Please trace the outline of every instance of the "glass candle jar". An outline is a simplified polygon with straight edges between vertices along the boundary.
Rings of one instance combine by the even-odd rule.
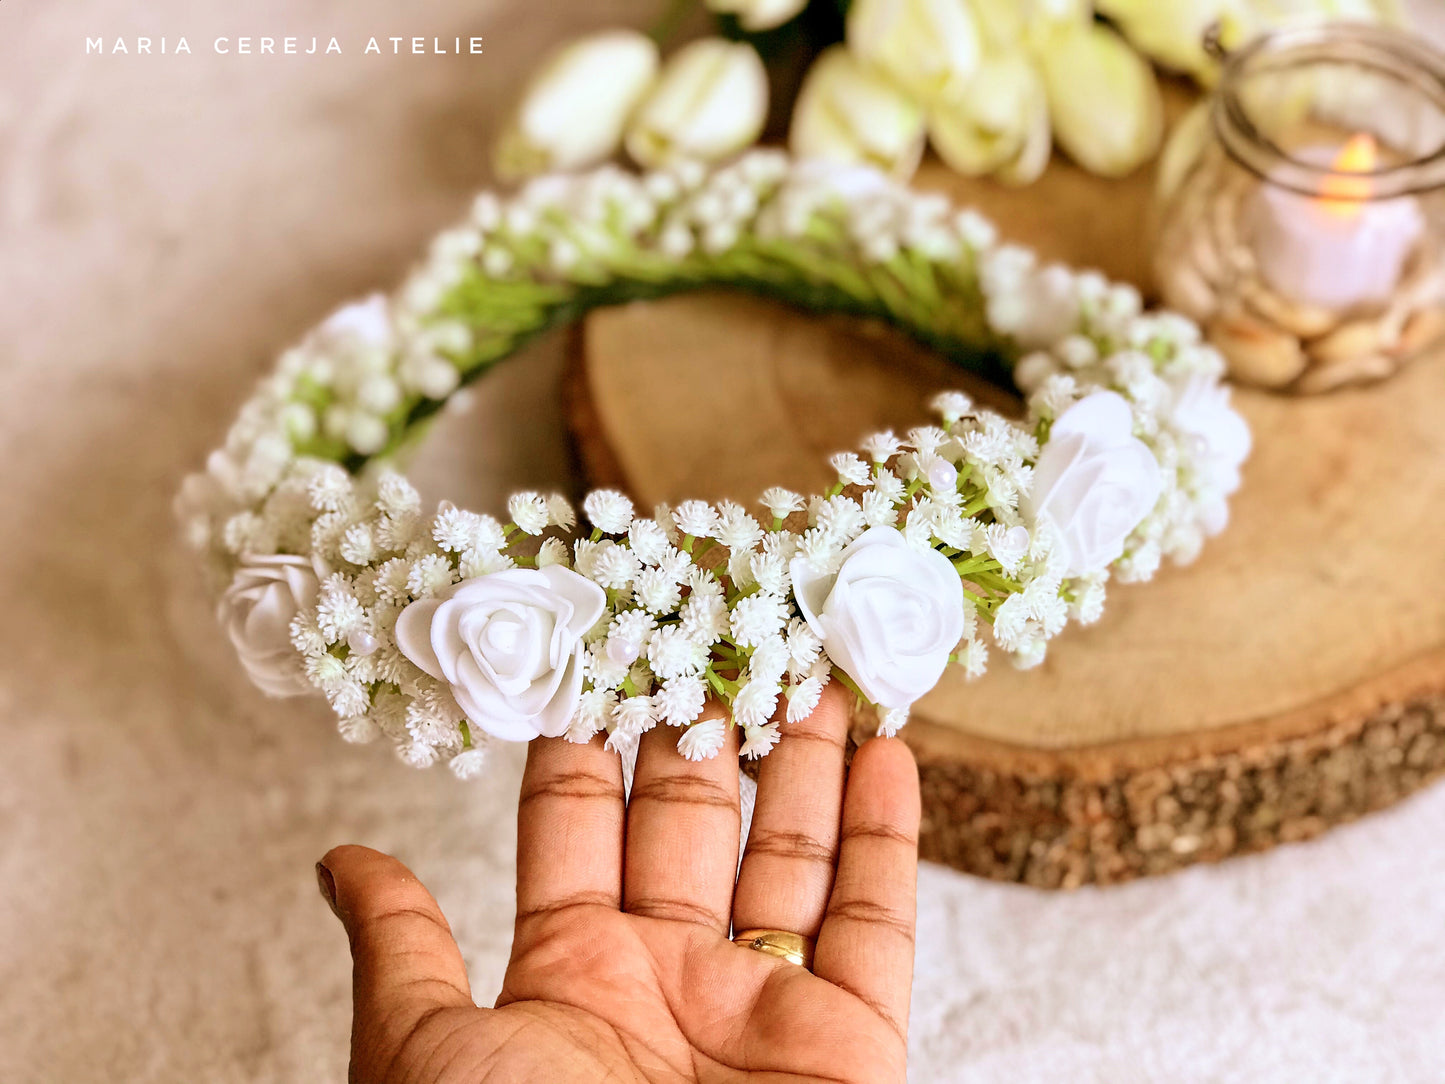
[[[1445,336],[1445,58],[1404,32],[1363,24],[1335,23],[1288,29],[1261,37],[1227,58],[1215,96],[1181,121],[1160,161],[1154,269],[1165,304],[1198,320],[1241,383],[1309,394],[1387,377],[1407,360]]]

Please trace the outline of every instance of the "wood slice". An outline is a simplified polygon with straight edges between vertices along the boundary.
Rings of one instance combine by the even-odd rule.
[[[924,800],[923,855],[971,872],[1051,887],[1114,881],[1298,839],[1401,798],[1445,769],[1445,428],[1445,358],[1434,355],[1377,387],[1306,399],[1236,390],[1257,442],[1229,527],[1189,568],[1165,568],[1149,585],[1111,585],[1105,617],[1096,627],[1066,629],[1035,671],[1017,672],[1001,657],[973,684],[953,672],[917,707],[904,735],[919,757]],[[644,506],[691,497],[752,502],[770,484],[816,493],[833,482],[825,458],[878,428],[905,429],[928,419],[927,402],[936,391],[957,386],[981,393],[961,372],[889,329],[841,318],[816,319],[769,302],[727,294],[698,294],[598,312],[579,331],[568,410],[581,459],[592,483],[619,485]],[[1085,264],[1087,252],[1116,252],[1136,221],[1118,224],[1111,244],[1097,237],[1098,217],[1087,230],[1044,238],[1046,251]],[[1075,207],[1110,190],[1076,177]]]

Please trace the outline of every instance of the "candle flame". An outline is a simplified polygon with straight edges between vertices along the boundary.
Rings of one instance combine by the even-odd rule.
[[[1328,213],[1346,219],[1353,219],[1361,213],[1364,202],[1372,197],[1373,189],[1370,177],[1361,175],[1374,171],[1378,161],[1378,148],[1375,138],[1370,133],[1358,133],[1349,139],[1331,164],[1331,173],[1322,180],[1319,204]]]

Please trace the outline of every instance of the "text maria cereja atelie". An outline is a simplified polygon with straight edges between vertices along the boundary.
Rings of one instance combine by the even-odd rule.
[[[307,56],[343,55],[345,51],[338,37],[221,36],[210,41],[210,51],[222,55],[284,55]],[[483,37],[455,37],[450,41],[437,37],[369,37],[362,54],[393,55],[482,55]],[[192,54],[194,50],[186,36],[178,38],[136,36],[111,38],[85,37],[86,55],[174,56]]]

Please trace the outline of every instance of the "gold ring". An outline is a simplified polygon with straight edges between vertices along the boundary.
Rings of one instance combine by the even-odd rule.
[[[813,954],[813,941],[799,934],[787,931],[768,929],[747,929],[736,932],[732,939],[735,943],[778,958],[811,970]]]

